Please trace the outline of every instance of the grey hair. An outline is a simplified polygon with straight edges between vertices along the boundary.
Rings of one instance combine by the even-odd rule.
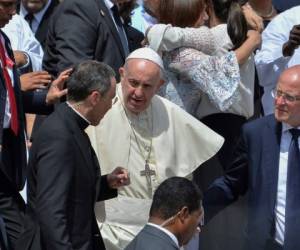
[[[73,71],[70,76],[69,80],[67,82],[67,86],[68,90],[67,99],[77,102],[82,101],[87,98],[90,93],[95,90],[99,91],[103,97],[109,90],[111,86],[111,78],[115,77],[115,73],[112,68],[104,63],[92,60],[88,60],[81,63],[74,67]]]

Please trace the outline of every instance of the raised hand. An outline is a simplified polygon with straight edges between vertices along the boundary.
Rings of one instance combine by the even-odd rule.
[[[295,24],[290,32],[289,39],[283,46],[282,51],[282,52],[284,56],[292,56],[294,53],[295,49],[296,49],[299,47],[300,43],[300,24],[296,25]]]
[[[47,104],[52,104],[58,101],[63,96],[67,94],[67,89],[64,88],[64,85],[66,81],[69,77],[70,73],[72,72],[72,68],[71,68],[62,72],[56,80],[54,80],[50,86],[50,87],[47,94],[46,101]]]
[[[261,33],[262,32],[264,28],[263,19],[258,15],[255,12],[252,8],[248,2],[247,4],[243,5],[242,9],[248,24],[251,28]]]

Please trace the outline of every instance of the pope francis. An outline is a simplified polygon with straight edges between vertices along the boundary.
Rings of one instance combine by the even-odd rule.
[[[152,196],[157,186],[167,178],[174,176],[191,177],[192,172],[199,166],[214,155],[219,150],[223,143],[223,138],[174,104],[163,98],[156,95],[157,90],[164,83],[163,76],[163,63],[159,55],[149,48],[141,48],[131,53],[126,60],[125,65],[120,70],[121,81],[117,88],[117,92],[111,109],[102,120],[98,127],[91,127],[88,133],[100,160],[101,170],[104,174],[108,173],[117,166],[122,166],[129,171],[131,182],[129,186],[119,189],[117,198],[96,205],[96,213],[99,225],[107,250],[124,249],[128,244],[147,222]]]

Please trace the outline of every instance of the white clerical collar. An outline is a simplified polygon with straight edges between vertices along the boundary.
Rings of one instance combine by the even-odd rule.
[[[33,14],[34,16],[34,17],[38,23],[39,25],[44,15],[48,8],[51,3],[52,0],[48,0],[48,1],[44,7],[38,12]],[[25,8],[22,3],[22,2],[21,0],[20,8],[20,12],[23,16],[24,18],[28,13],[28,12]]]
[[[288,132],[289,129],[296,128],[294,127],[293,127],[290,125],[286,123],[282,122],[282,134],[286,132]],[[298,129],[300,129],[300,126],[297,126],[299,127],[295,127]]]
[[[71,105],[73,104],[71,104],[67,101],[66,100],[66,104],[77,114],[83,119],[90,125],[91,125],[91,122],[79,112]]]
[[[152,226],[162,231],[168,235],[174,242],[178,248],[180,248],[179,245],[177,237],[175,235],[165,228],[162,227],[156,224],[148,222],[147,225]]]

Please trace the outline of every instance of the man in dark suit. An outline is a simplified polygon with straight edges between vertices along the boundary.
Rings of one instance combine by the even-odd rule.
[[[36,38],[40,43],[43,49],[45,50],[46,39],[47,35],[49,22],[55,10],[59,3],[59,1],[57,0],[21,0],[19,9],[18,10],[19,14],[28,22]]]
[[[235,160],[226,175],[216,180],[205,194],[204,205],[206,213],[206,219],[210,219],[218,210],[236,199],[241,194],[248,192],[248,222],[246,234],[246,249],[251,250],[279,249],[290,250],[300,249],[300,240],[299,236],[300,226],[300,162],[299,143],[300,109],[300,66],[294,66],[282,72],[276,88],[273,92],[275,100],[275,114],[251,122],[245,125],[242,130],[242,137],[237,149]]]
[[[194,234],[200,232],[198,227],[203,217],[202,198],[202,194],[197,186],[192,182],[187,179],[180,177],[171,177],[160,184],[154,194],[150,212],[149,222],[147,224],[134,239],[124,250],[175,250],[180,249],[181,246],[187,244]]]
[[[125,59],[129,52],[129,41],[126,35],[123,24],[118,11],[118,0],[64,0],[57,9],[50,24],[43,64],[43,68],[51,74],[56,75],[67,67],[85,60],[90,59],[104,62],[113,68],[116,73],[124,63]],[[116,79],[119,80],[118,74]]]
[[[54,250],[75,249],[82,250],[105,249],[96,221],[94,211],[94,202],[107,199],[117,196],[117,188],[130,183],[126,169],[118,167],[110,174],[101,176],[98,161],[85,130],[88,125],[97,125],[111,106],[115,93],[115,86],[116,82],[113,70],[108,66],[102,63],[94,61],[86,61],[76,66],[67,84],[68,89],[67,102],[62,104],[48,117],[39,130],[32,146],[30,154],[28,180],[28,200],[25,221],[25,229],[18,241],[16,249],[23,250],[32,249],[36,250],[45,249]]]
[[[60,92],[56,85],[59,82],[54,82],[47,95],[47,91],[33,92],[22,92],[20,87],[19,78],[16,68],[13,53],[8,39],[4,33],[0,30],[0,121],[0,215],[3,219],[8,238],[8,241],[12,248],[21,231],[25,205],[23,200],[19,194],[19,190],[22,190],[25,182],[26,162],[25,127],[25,121],[24,112],[46,114],[52,111],[52,107],[45,104],[50,102],[50,98],[53,93],[57,93],[59,97],[67,91]],[[0,28],[4,27],[16,12],[16,4],[17,0],[0,0]],[[63,84],[62,80],[60,83]]]

